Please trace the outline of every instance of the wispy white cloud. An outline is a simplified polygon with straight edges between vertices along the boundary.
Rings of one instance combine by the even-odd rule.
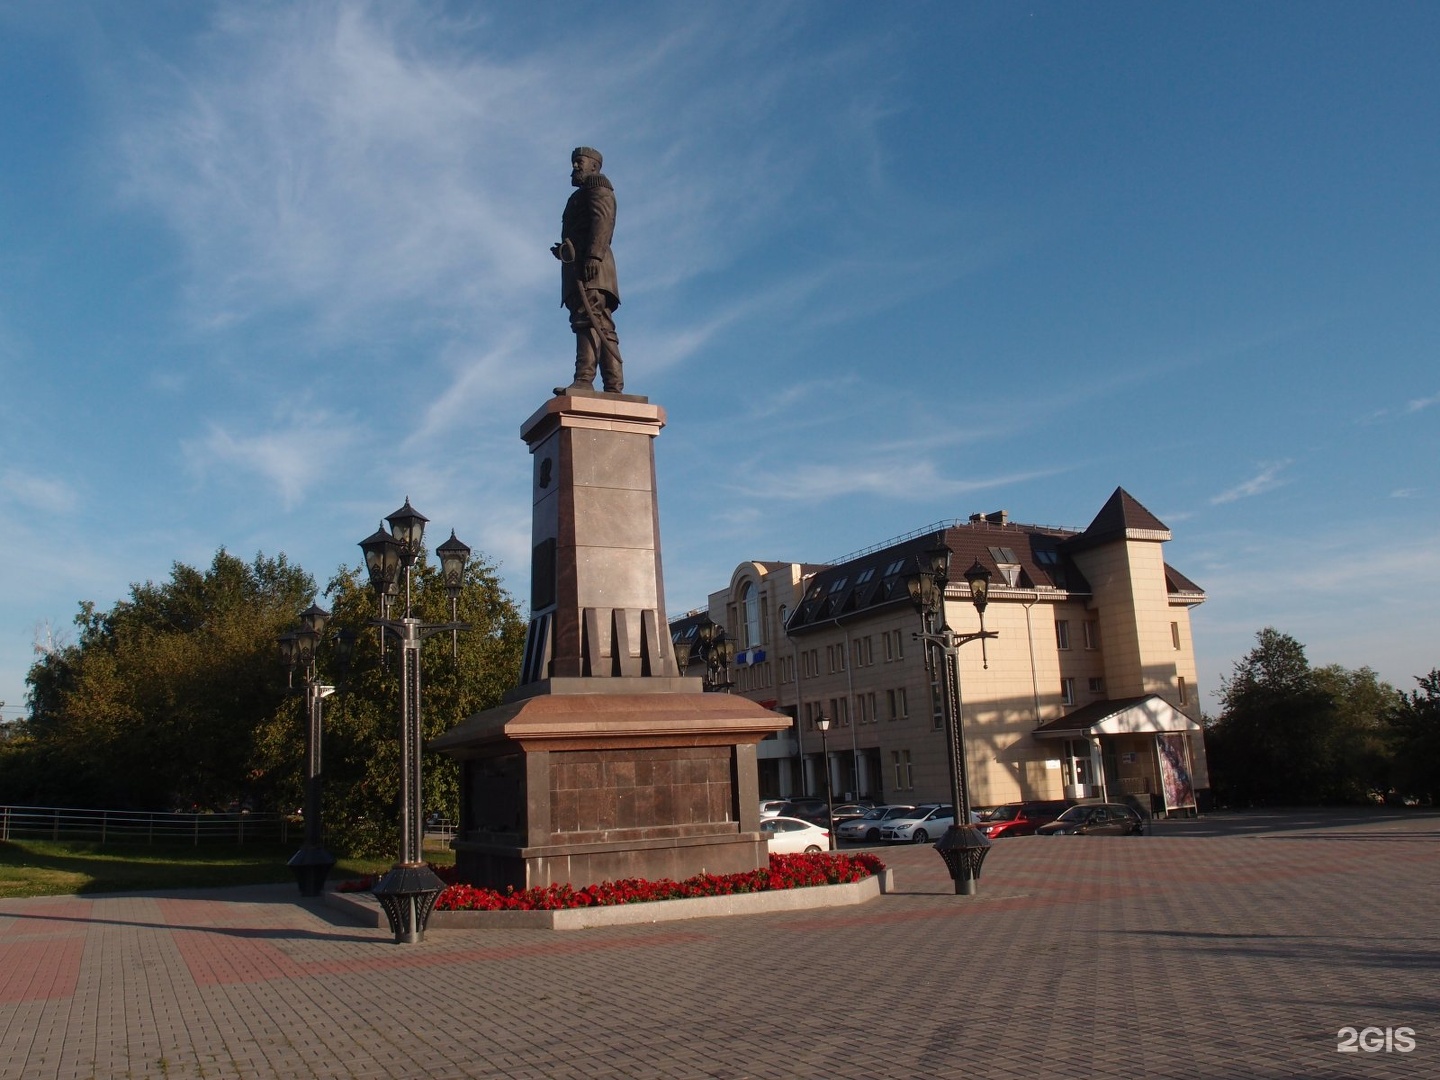
[[[225,11],[189,71],[167,65],[143,72],[136,88],[118,94],[117,139],[127,195],[161,214],[189,251],[194,315],[199,322],[223,327],[262,311],[307,304],[334,334],[362,332],[394,304],[419,301],[441,311],[467,304],[495,310],[534,285],[546,269],[532,177],[497,182],[485,163],[550,128],[532,123],[550,100],[542,70],[531,62],[455,61],[436,40],[445,29],[409,3],[381,7],[331,2],[287,10],[267,5]]]
[[[1282,472],[1293,462],[1289,459],[1262,464],[1258,473],[1252,477],[1210,498],[1211,505],[1219,505],[1262,494],[1289,482],[1281,477]]]
[[[201,478],[208,478],[221,469],[258,476],[271,485],[286,509],[294,509],[323,477],[338,471],[348,450],[363,436],[352,423],[322,411],[288,414],[265,431],[245,432],[217,423],[211,423],[205,437],[181,442],[190,470]]]
[[[934,458],[899,456],[886,461],[799,464],[784,472],[770,470],[756,475],[753,482],[737,488],[756,498],[800,502],[818,502],[865,495],[908,501],[928,501],[1019,484],[1054,475],[1064,470],[1058,468],[962,480],[945,475]]]
[[[1365,425],[1382,422],[1394,415],[1398,412],[1401,416],[1417,413],[1436,405],[1440,403],[1440,393],[1429,396],[1409,399],[1402,407],[1397,409],[1389,406],[1377,408],[1359,418],[1357,423]]]
[[[78,495],[73,486],[64,480],[17,468],[9,468],[0,474],[0,490],[10,499],[21,505],[50,514],[67,514],[74,510],[78,501]]]

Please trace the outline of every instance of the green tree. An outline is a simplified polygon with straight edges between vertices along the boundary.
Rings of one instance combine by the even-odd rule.
[[[1233,804],[1288,804],[1317,802],[1328,762],[1326,747],[1334,718],[1334,702],[1315,682],[1302,643],[1268,626],[1257,633],[1257,645],[1235,665],[1233,676],[1221,682],[1222,713],[1207,737],[1207,754],[1218,799]]]
[[[1418,677],[1419,690],[1400,695],[1390,718],[1393,753],[1392,786],[1400,796],[1414,796],[1433,806],[1440,794],[1440,669],[1432,669],[1426,676]]]
[[[247,795],[254,733],[284,699],[284,682],[274,660],[274,639],[314,593],[313,579],[281,557],[244,562],[221,549],[205,571],[176,562],[169,581],[132,586],[129,596],[104,613],[86,601],[77,616],[78,641],[47,653],[28,673],[30,714],[23,731],[23,757],[10,756],[1,775],[29,801],[54,804],[161,809],[177,806],[221,807]]]
[[[400,717],[399,648],[389,637],[382,657],[379,630],[368,623],[376,614],[376,601],[362,570],[346,568],[329,581],[326,592],[335,632],[344,629],[357,634],[356,654],[348,673],[334,669],[322,645],[322,678],[339,690],[325,701],[323,754],[326,842],[334,851],[383,857],[397,854],[400,786]],[[431,639],[421,649],[422,723],[426,740],[437,736],[474,713],[499,704],[518,676],[526,625],[492,569],[483,559],[471,558],[458,602],[457,619],[471,626],[454,637],[447,633]],[[256,777],[295,807],[301,797],[304,735],[303,700],[297,695],[263,727]],[[424,810],[458,817],[459,773],[457,762],[443,755],[426,753],[423,760]],[[412,588],[415,615],[431,623],[450,621],[450,604],[437,568],[423,561],[415,567]]]
[[[1391,767],[1389,739],[1390,720],[1402,696],[1366,666],[1353,671],[1337,665],[1311,669],[1303,645],[1291,636],[1268,627],[1258,632],[1256,647],[1236,664],[1233,675],[1221,683],[1222,714],[1207,727],[1206,744],[1212,779],[1219,800],[1233,804],[1305,804],[1365,801],[1372,791],[1386,787]]]
[[[1313,670],[1314,683],[1318,690],[1329,697],[1333,705],[1333,720],[1325,750],[1330,769],[1322,777],[1323,785],[1319,796],[1326,801],[1354,803],[1368,801],[1373,793],[1385,791],[1391,784],[1392,758],[1390,727],[1395,710],[1403,700],[1403,695],[1368,667],[1351,670],[1335,664]]]

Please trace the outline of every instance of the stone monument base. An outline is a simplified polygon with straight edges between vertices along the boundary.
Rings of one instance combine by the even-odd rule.
[[[431,747],[460,759],[462,767],[461,818],[454,845],[459,876],[472,884],[499,889],[568,883],[576,887],[616,878],[685,878],[696,874],[744,872],[768,865],[768,847],[759,826],[755,743],[791,721],[741,697],[698,692],[699,679],[663,680],[694,692],[626,692],[625,680],[568,680],[475,715],[431,743]],[[587,684],[605,692],[581,693]]]

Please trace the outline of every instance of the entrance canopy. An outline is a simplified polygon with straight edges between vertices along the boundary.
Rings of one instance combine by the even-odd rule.
[[[1174,733],[1200,730],[1200,726],[1192,719],[1155,694],[1142,697],[1092,703],[1037,728],[1031,733],[1035,739],[1067,739],[1134,734]]]

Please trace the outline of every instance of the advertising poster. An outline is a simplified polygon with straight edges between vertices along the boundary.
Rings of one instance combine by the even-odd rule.
[[[1158,734],[1156,738],[1157,755],[1160,763],[1162,787],[1166,811],[1195,807],[1196,801],[1188,763],[1187,747],[1184,734]]]

